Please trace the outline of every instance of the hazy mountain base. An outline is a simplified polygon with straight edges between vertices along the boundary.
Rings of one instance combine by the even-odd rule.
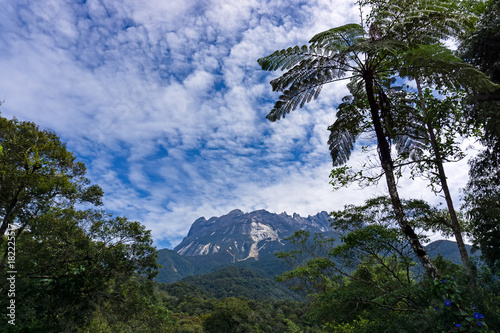
[[[299,301],[304,299],[282,284],[274,281],[274,279],[263,272],[248,268],[244,268],[231,265],[210,273],[187,277],[178,282],[166,286],[165,290],[170,293],[184,284],[193,286],[203,291],[203,294],[220,299],[228,297],[243,297],[249,299],[259,300],[270,299],[292,300]]]
[[[181,280],[186,277],[198,275],[216,271],[227,266],[231,266],[252,268],[264,273],[271,278],[280,274],[291,268],[285,262],[277,258],[274,252],[264,256],[258,260],[251,258],[244,261],[232,262],[232,257],[228,254],[218,253],[200,256],[186,256],[180,255],[172,250],[164,249],[158,251],[158,263],[163,266],[155,280],[159,282],[168,283],[173,283]],[[290,247],[284,247],[280,250],[285,251],[290,250]]]
[[[274,300],[288,300],[299,301],[304,297],[298,294],[283,284],[275,282],[274,277],[292,268],[271,253],[260,260],[251,260],[234,263],[231,262],[232,258],[218,254],[214,254],[202,256],[182,256],[171,250],[159,250],[158,262],[163,265],[156,280],[167,284],[163,289],[172,294],[176,294],[176,290],[190,290],[195,294],[208,298],[213,297],[219,299],[229,297],[243,297],[248,299],[261,300],[267,299]],[[440,255],[454,263],[460,265],[461,261],[459,252],[454,242],[446,240],[437,240],[425,246],[429,254],[434,258]],[[477,251],[471,255],[477,258],[481,253]],[[419,271],[419,265],[414,268]],[[468,246],[469,252],[472,247]]]

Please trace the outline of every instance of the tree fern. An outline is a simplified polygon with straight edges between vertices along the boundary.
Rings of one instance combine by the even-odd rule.
[[[426,84],[435,86],[439,88],[470,89],[475,92],[486,91],[492,92],[498,87],[483,73],[471,65],[465,63],[459,58],[454,55],[452,51],[440,45],[437,44],[433,45],[422,45],[416,48],[412,48],[401,55],[401,66],[399,72],[402,77],[407,77],[411,79],[422,78]]]
[[[349,160],[351,153],[354,148],[354,144],[360,134],[367,130],[368,125],[366,121],[367,117],[365,104],[365,112],[363,112],[363,108],[360,107],[360,102],[350,95],[343,98],[343,102],[337,107],[336,121],[328,128],[330,132],[328,143],[333,166],[339,166],[344,164]]]

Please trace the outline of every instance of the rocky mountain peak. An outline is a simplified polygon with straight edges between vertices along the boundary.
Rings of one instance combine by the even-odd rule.
[[[233,261],[242,261],[252,258],[258,260],[261,255],[279,251],[284,245],[283,240],[298,230],[307,230],[313,233],[326,231],[329,226],[329,217],[325,211],[305,218],[296,213],[291,216],[285,213],[277,214],[271,213],[265,210],[259,210],[248,213],[236,209],[221,217],[212,217],[207,220],[203,216],[194,222],[187,236],[174,250],[181,255],[196,256],[218,253],[230,254]]]

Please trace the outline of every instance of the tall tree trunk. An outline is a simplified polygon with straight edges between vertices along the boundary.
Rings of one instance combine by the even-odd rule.
[[[379,113],[379,108],[375,100],[373,86],[373,77],[370,73],[364,77],[365,81],[365,87],[370,107],[373,122],[377,138],[379,155],[382,167],[384,171],[393,208],[395,212],[396,218],[401,229],[427,273],[433,279],[438,279],[440,275],[437,268],[433,263],[431,259],[421,244],[417,236],[407,219],[403,210],[401,201],[399,197],[394,171],[393,163],[390,150],[390,146],[384,132]]]
[[[10,224],[13,222],[17,203],[18,203],[18,199],[20,191],[21,190],[16,190],[12,199],[8,206],[6,208],[6,212],[2,219],[1,223],[0,224],[0,246],[2,245],[4,240],[4,236]]]
[[[419,78],[416,78],[416,82],[418,94],[420,101],[423,114],[432,149],[434,154],[435,162],[438,171],[438,175],[449,213],[453,231],[464,267],[471,281],[473,288],[478,289],[469,263],[469,256],[463,240],[461,228],[454,207],[453,202],[447,182],[447,178],[445,172],[443,164],[443,159],[441,153],[434,130],[431,123],[427,118],[427,113],[426,104],[423,95]]]

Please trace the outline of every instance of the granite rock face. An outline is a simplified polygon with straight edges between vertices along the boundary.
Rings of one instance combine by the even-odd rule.
[[[325,212],[321,212],[313,216],[303,217],[297,214],[289,215],[285,213],[276,214],[261,210],[245,213],[238,209],[232,211],[225,215],[208,219],[201,217],[194,222],[188,234],[178,246],[173,249],[182,256],[201,256],[219,253],[229,254],[234,262],[247,260],[251,258],[256,260],[265,255],[279,251],[284,247],[284,239],[290,236],[297,230],[305,230],[315,233],[325,232],[329,226],[329,215]]]

